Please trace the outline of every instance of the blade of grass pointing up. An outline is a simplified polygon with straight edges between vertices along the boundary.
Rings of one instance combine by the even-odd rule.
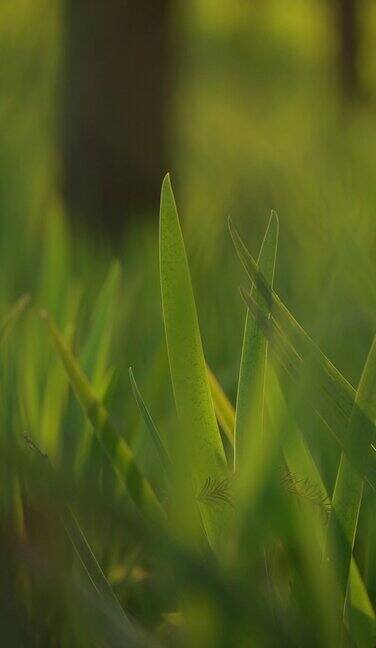
[[[90,328],[90,332],[87,337],[80,357],[80,361],[83,369],[89,377],[94,388],[97,389],[101,384],[107,369],[108,358],[118,297],[118,293],[121,274],[120,262],[116,261],[111,265],[103,285],[99,292],[94,309]]]
[[[125,440],[112,425],[107,411],[96,395],[76,359],[66,345],[56,326],[46,312],[42,312],[42,316],[46,323],[56,350],[66,371],[74,392],[112,464],[116,473],[128,492],[134,503],[146,520],[150,522],[161,523],[165,518],[164,512],[154,493],[153,489],[140,471],[136,463],[132,452]]]
[[[332,513],[329,520],[326,555],[335,563],[341,599],[340,606],[343,614],[346,596],[351,557],[354,544],[363,492],[363,481],[346,457],[342,453],[332,500]],[[363,432],[362,427],[362,420],[359,416],[360,407],[367,414],[372,421],[376,421],[376,337],[375,337],[363,370],[356,396],[354,410],[349,422],[350,433],[355,437],[361,437]]]
[[[167,476],[171,474],[171,461],[163,442],[156,427],[139,390],[131,368],[129,370],[129,374],[133,392],[135,399],[146,426],[149,432],[159,457],[163,468]]]
[[[265,381],[267,358],[267,347],[268,343],[262,331],[247,309],[238,386],[235,427],[235,444],[234,461],[236,473],[243,473],[250,464],[250,459],[254,454],[253,450],[260,448],[262,443],[263,427]],[[259,266],[270,283],[273,282],[278,240],[278,218],[274,210],[271,215],[259,255]],[[255,297],[268,318],[269,315],[261,295]]]
[[[238,255],[251,280],[256,286],[258,291],[268,305],[269,310],[280,329],[296,350],[300,354],[318,367],[327,390],[331,395],[345,421],[350,417],[355,397],[355,390],[321,351],[302,327],[295,319],[271,287],[261,268],[259,269],[255,261],[244,244],[232,222],[229,219],[229,227],[231,236]]]
[[[354,467],[360,476],[367,480],[372,489],[376,491],[376,453],[374,445],[375,431],[375,426],[366,414],[354,400],[353,407],[357,412],[362,434],[358,435],[354,434],[353,429],[348,427],[348,420],[341,418],[332,395],[326,388],[323,382],[312,383],[309,389],[305,389],[304,398],[316,411],[331,431],[350,462]],[[268,320],[251,295],[245,291],[241,291],[242,295],[252,314],[259,324],[274,350],[278,360],[291,378],[297,384],[301,383],[305,376],[304,363],[298,354],[281,332],[272,317]]]
[[[207,374],[189,269],[175,202],[168,174],[162,184],[160,215],[160,272],[163,313],[171,376],[177,412],[181,430],[181,443],[185,449],[189,470],[196,496],[202,492],[209,479],[211,484],[218,484],[229,477],[223,446],[214,410]],[[200,500],[199,505],[204,527],[211,545],[215,546],[220,539],[224,540],[223,534],[230,513],[228,503],[223,501],[213,506]]]
[[[266,278],[246,248],[233,224],[229,221],[230,232],[237,252],[249,276],[268,305],[272,316],[270,323],[266,321],[256,303],[254,305],[254,316],[258,317],[256,313],[260,311],[259,324],[263,320],[264,333],[268,336],[274,332],[279,344],[279,352],[283,349],[285,363],[292,368],[292,355],[304,361],[299,363],[300,369],[296,377],[303,386],[308,376],[310,380],[309,395],[313,401],[316,410],[331,430],[347,455],[348,460],[352,462],[361,476],[365,476],[372,488],[376,490],[376,450],[373,444],[375,436],[375,425],[355,402],[355,390],[321,351],[291,314],[270,286]],[[363,432],[361,441],[355,437],[348,423],[355,406]],[[248,303],[246,294],[242,295]],[[281,343],[284,335],[286,340]]]
[[[270,322],[265,322],[265,332],[275,331],[275,346],[278,342],[280,353],[283,349],[285,363],[289,364],[291,370],[295,359],[299,365],[299,380],[302,388],[308,376],[310,381],[309,388],[310,396],[316,396],[317,388],[320,392],[320,405],[318,409],[319,413],[340,441],[345,443],[350,449],[351,439],[344,439],[350,416],[354,405],[355,393],[353,388],[321,351],[291,314],[270,286],[267,280],[246,248],[234,226],[229,220],[230,232],[237,252],[249,276],[268,305],[272,316]],[[370,446],[374,433],[374,425],[364,416],[363,423]],[[369,447],[363,446],[363,456],[358,458],[358,465],[366,460],[370,454]],[[254,311],[259,310],[258,304],[254,303]],[[243,295],[247,304],[247,296]],[[372,465],[371,456],[369,460]]]
[[[288,434],[282,433],[281,438],[282,448],[285,460],[290,473],[303,479],[307,479],[329,504],[330,500],[319,472],[308,448],[290,416],[277,377],[272,369],[268,374],[268,392],[270,396],[269,411],[273,423],[280,425],[281,421],[275,418],[275,409],[285,422]],[[368,638],[374,636],[376,619],[372,605],[364,583],[354,559],[351,555],[350,574],[350,584],[351,598],[348,602],[351,611],[350,623],[359,646],[369,646]],[[220,398],[217,397],[218,390],[212,388],[213,399],[216,411],[225,411],[229,425],[229,440],[233,444],[235,413],[233,406],[220,386]],[[216,380],[211,371],[209,375]],[[321,541],[324,542],[324,535]]]
[[[121,273],[120,263],[116,261],[111,264],[104,282],[98,293],[91,318],[89,331],[85,338],[82,351],[79,358],[82,369],[88,377],[93,388],[98,397],[104,400],[106,392],[113,373],[109,374],[108,366],[110,349],[119,295],[119,288]],[[91,434],[89,421],[87,425],[83,430],[76,456],[76,463],[78,472],[83,472],[83,479],[98,484],[98,475],[102,476],[101,481],[103,486],[103,474],[107,474],[106,469],[106,464],[102,449],[97,437]]]
[[[65,497],[60,487],[57,475],[48,457],[34,442],[30,437],[25,437],[28,446],[36,455],[40,461],[40,469],[44,474],[46,483],[52,491],[59,516],[59,521],[74,550],[87,581],[84,592],[89,594],[89,604],[93,605],[91,612],[96,640],[100,634],[106,645],[115,647],[124,645],[137,647],[141,645],[135,629],[125,613],[114,593],[112,588],[95,557],[82,529],[72,510],[64,501]]]

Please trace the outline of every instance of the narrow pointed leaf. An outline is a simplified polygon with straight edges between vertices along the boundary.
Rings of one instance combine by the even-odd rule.
[[[296,350],[308,360],[322,374],[321,378],[325,383],[328,390],[345,420],[350,417],[355,396],[355,390],[321,351],[302,327],[295,319],[271,287],[265,276],[246,248],[231,220],[229,220],[229,228],[237,253],[251,280],[256,286],[281,331]]]
[[[149,432],[164,470],[167,475],[171,475],[171,460],[157,429],[149,412],[143,399],[136,382],[133,373],[132,368],[129,368],[129,374],[134,396],[139,409],[145,423],[146,428]]]
[[[264,400],[266,367],[267,361],[267,347],[268,343],[256,320],[250,315],[247,308],[238,386],[235,427],[235,442],[234,465],[237,472],[248,472],[251,467],[250,457],[256,456],[254,451],[261,447],[263,432]],[[279,229],[277,213],[272,212],[261,248],[259,258],[259,265],[271,285],[273,282]],[[266,317],[270,316],[261,294],[257,294],[255,298]]]
[[[175,401],[181,432],[181,442],[186,451],[193,487],[196,494],[200,493],[208,478],[215,481],[219,481],[228,477],[225,455],[213,405],[207,374],[189,269],[175,202],[169,177],[167,175],[162,185],[160,215],[160,272],[163,313],[169,361]],[[212,547],[222,536],[229,512],[227,503],[212,507],[200,502],[200,509],[205,529]]]
[[[373,489],[376,490],[376,453],[374,445],[375,431],[375,426],[366,413],[354,402],[353,406],[356,410],[359,421],[359,425],[362,429],[362,435],[354,435],[348,428],[348,421],[336,407],[336,403],[327,389],[325,381],[310,385],[310,389],[305,390],[304,397],[321,417],[333,434],[350,462],[361,477],[365,478]],[[243,290],[242,295],[250,310],[264,332],[276,354],[277,358],[294,382],[300,383],[304,377],[305,370],[303,361],[280,331],[273,318],[267,319],[251,295]]]
[[[125,440],[117,431],[112,424],[108,413],[102,403],[97,397],[77,360],[66,346],[57,328],[50,317],[44,312],[42,316],[46,323],[56,350],[66,371],[74,392],[111,462],[116,473],[140,512],[147,521],[161,523],[165,517],[164,512],[150,484],[140,471],[136,463],[132,452]]]
[[[34,442],[30,437],[25,437],[28,446],[40,459],[42,471],[53,495],[60,524],[72,546],[82,568],[86,581],[84,591],[91,609],[92,625],[97,639],[99,634],[106,644],[115,648],[125,645],[134,647],[141,646],[140,638],[133,625],[128,618],[98,562],[82,529],[73,511],[65,502],[65,496],[61,489],[56,473],[48,457]]]
[[[342,597],[341,605],[343,614],[347,588],[351,557],[355,539],[359,514],[363,493],[363,480],[355,470],[344,454],[342,454],[334,490],[332,502],[333,510],[329,521],[327,555],[335,563],[340,593]],[[365,412],[372,421],[376,421],[376,337],[375,337],[363,370],[356,396],[354,409],[349,422],[349,434],[355,438],[361,438],[363,433],[362,424],[362,419],[359,415],[360,411]]]
[[[289,434],[282,434],[281,439],[282,448],[287,467],[292,474],[308,480],[322,495],[329,504],[330,500],[319,471],[303,439],[302,435],[297,428],[288,411],[280,385],[273,369],[269,367],[268,376],[267,405],[273,425],[281,426],[281,419],[286,422],[285,427]],[[376,617],[366,588],[354,558],[351,555],[350,576],[351,599],[350,603],[351,625],[354,629],[354,636],[367,639],[364,644],[359,640],[359,646],[368,645],[367,640],[375,634]],[[229,420],[234,420],[235,412],[233,407],[227,396],[222,389],[220,403],[216,403],[216,390],[212,391],[216,409],[222,407],[222,402],[225,401],[225,407],[229,414]],[[275,417],[275,411],[279,411],[279,419]],[[322,535],[322,543],[324,543],[324,535]]]
[[[83,369],[89,377],[94,388],[98,387],[107,369],[107,365],[116,307],[121,273],[120,263],[116,261],[111,265],[103,285],[99,292],[94,309],[89,333],[86,338],[80,358],[80,362]]]

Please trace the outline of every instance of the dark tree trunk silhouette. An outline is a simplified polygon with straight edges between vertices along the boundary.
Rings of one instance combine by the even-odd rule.
[[[128,218],[157,210],[162,175],[167,169],[167,122],[169,107],[171,80],[171,65],[170,32],[172,0],[66,0],[66,25],[65,106],[63,122],[63,185],[68,208],[74,218],[82,218],[94,227],[115,233],[119,232]]]
[[[339,45],[338,58],[338,64],[341,87],[345,98],[353,99],[358,98],[361,92],[359,72],[359,61],[361,34],[360,33],[359,0],[335,0],[337,4],[337,14]]]

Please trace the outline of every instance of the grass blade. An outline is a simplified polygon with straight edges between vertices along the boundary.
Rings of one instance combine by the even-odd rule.
[[[359,514],[363,493],[363,481],[343,453],[341,458],[332,500],[333,511],[329,521],[327,543],[327,556],[335,563],[341,599],[340,604],[342,615],[344,612],[351,557],[355,539]],[[370,420],[376,420],[376,337],[375,337],[363,370],[356,396],[354,410],[349,422],[350,434],[356,438],[362,437],[362,421],[359,417],[360,410],[366,412]]]
[[[250,315],[247,308],[240,368],[236,408],[234,449],[234,466],[237,473],[249,473],[250,462],[249,457],[253,457],[262,445],[264,406],[265,380],[267,360],[267,347],[268,343],[256,320]],[[274,275],[279,227],[277,214],[272,212],[261,248],[259,258],[259,265],[270,283],[272,285]],[[265,308],[263,298],[259,295],[255,297],[267,318],[269,314]]]
[[[60,486],[58,478],[49,458],[35,443],[30,437],[26,436],[25,440],[28,446],[40,460],[40,469],[44,475],[44,479],[52,492],[59,521],[78,558],[87,582],[83,590],[90,607],[90,628],[95,634],[99,633],[109,646],[118,647],[124,645],[136,647],[141,645],[140,640],[133,625],[125,613],[111,586],[99,564],[81,527],[71,508],[65,502],[65,496]]]
[[[132,452],[125,440],[112,425],[107,411],[96,395],[76,359],[66,345],[57,328],[47,313],[43,311],[42,316],[46,323],[56,350],[66,371],[74,392],[111,462],[117,475],[129,494],[136,506],[147,521],[158,523],[164,522],[165,517],[164,512],[152,488],[140,471],[136,463]]]
[[[234,441],[235,415],[234,410],[216,377],[208,365],[207,366],[207,370],[211,393],[215,411],[219,424],[231,445],[233,445]]]
[[[90,379],[93,387],[97,389],[102,381],[107,368],[108,357],[118,296],[118,292],[121,275],[121,268],[119,262],[115,261],[111,265],[103,285],[97,297],[90,328],[90,332],[86,339],[80,358],[80,362],[83,369]]]
[[[212,401],[207,374],[189,269],[175,202],[169,176],[165,176],[162,187],[160,214],[160,270],[163,314],[171,375],[177,412],[182,434],[181,442],[186,451],[190,474],[196,495],[200,493],[208,478],[214,481],[220,481],[229,477],[225,455]],[[208,538],[212,546],[221,538],[229,511],[226,502],[213,508],[200,501],[200,511]]]
[[[30,294],[25,294],[18,299],[8,312],[4,318],[1,324],[0,329],[0,345],[4,342],[13,329],[15,325],[19,318],[26,308],[30,301]]]
[[[139,409],[145,423],[146,428],[149,432],[166,475],[171,475],[171,460],[157,429],[149,412],[143,399],[135,380],[132,368],[129,368],[129,375],[134,396]]]
[[[269,367],[268,376],[268,385],[267,392],[268,398],[266,403],[273,426],[280,426],[283,420],[285,433],[281,437],[282,450],[288,468],[291,474],[307,479],[329,504],[330,500],[323,481],[309,450],[306,445],[289,412],[277,377],[273,369]],[[355,636],[361,646],[370,645],[369,638],[373,638],[375,634],[376,617],[365,585],[353,556],[351,554],[350,571],[349,575],[351,595],[350,608],[350,622]],[[217,403],[217,390],[212,390],[214,403],[216,410],[223,408],[228,412],[228,421],[235,421],[235,412],[233,406],[221,387],[220,399]],[[233,443],[233,428],[230,427],[229,441]],[[325,539],[323,533],[321,539],[323,549]],[[279,412],[279,417],[276,417],[276,412]]]
[[[263,299],[268,306],[273,318],[282,332],[296,350],[314,365],[320,372],[328,390],[346,421],[350,417],[355,397],[355,390],[316,345],[300,324],[297,322],[278,296],[272,289],[267,279],[250,254],[230,219],[229,226],[232,239],[239,257],[251,280],[256,286]]]
[[[353,406],[356,410],[359,424],[362,429],[362,435],[354,435],[352,431],[348,429],[348,419],[341,417],[331,393],[326,389],[327,385],[324,381],[317,384],[312,383],[304,395],[306,399],[320,416],[332,432],[343,451],[360,476],[367,480],[371,487],[376,491],[376,453],[374,444],[375,427],[367,415],[354,401]],[[292,379],[298,383],[304,383],[305,371],[304,363],[295,350],[282,334],[273,318],[267,319],[251,295],[243,290],[242,295],[252,314],[256,319],[277,355],[279,361]]]

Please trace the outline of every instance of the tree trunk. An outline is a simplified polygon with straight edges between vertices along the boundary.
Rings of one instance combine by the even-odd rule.
[[[115,234],[122,230],[126,220],[157,210],[162,176],[168,167],[167,144],[167,122],[170,98],[171,78],[170,22],[172,5],[171,0],[66,0],[66,37],[65,108],[63,122],[63,183],[67,206],[73,218],[84,219],[93,227]]]
[[[359,97],[361,89],[360,87],[359,68],[360,35],[359,14],[359,0],[336,0],[337,4],[337,14],[339,43],[338,62],[341,87],[345,98],[353,99]]]

